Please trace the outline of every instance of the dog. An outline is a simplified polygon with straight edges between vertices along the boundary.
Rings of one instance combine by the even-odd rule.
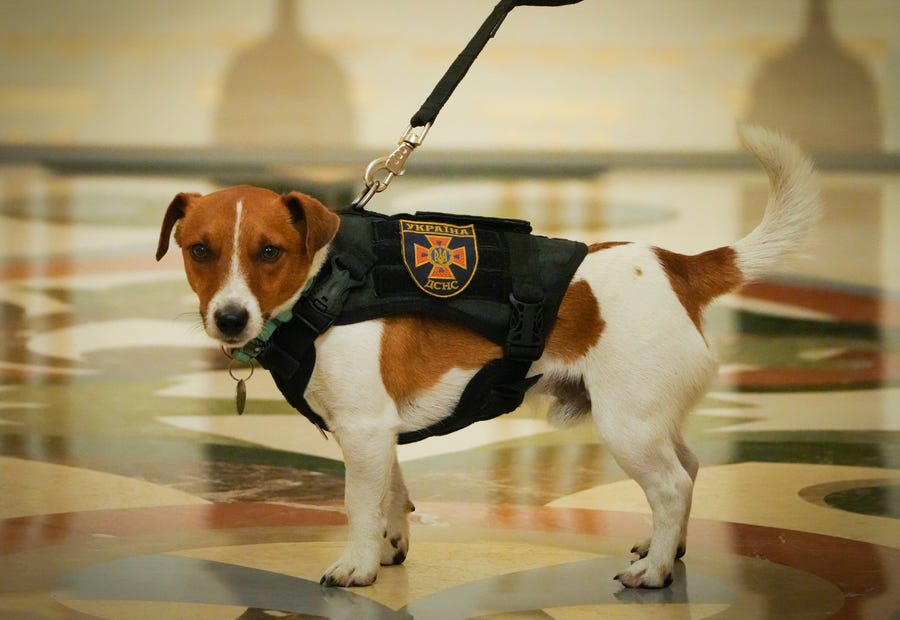
[[[819,218],[820,207],[815,173],[809,159],[788,138],[757,126],[740,126],[741,141],[769,175],[770,193],[763,220],[750,234],[734,244],[689,256],[642,244],[611,242],[592,244],[566,290],[542,355],[531,368],[543,377],[528,393],[553,396],[549,419],[562,427],[592,418],[598,433],[623,470],[641,485],[652,511],[652,536],[631,550],[639,557],[614,578],[629,587],[659,588],[669,585],[674,562],[686,552],[686,529],[699,462],[679,431],[686,414],[705,393],[718,368],[703,330],[703,310],[716,298],[754,280],[799,249]],[[425,427],[446,416],[477,369],[502,355],[500,346],[464,326],[427,316],[399,315],[332,327],[316,340],[317,359],[305,394],[342,448],[346,469],[345,503],[350,525],[344,553],[325,572],[320,583],[327,586],[364,586],[374,582],[380,565],[402,564],[409,550],[408,514],[413,509],[396,456],[397,434]],[[322,267],[342,220],[316,199],[295,191],[281,196],[263,188],[239,186],[206,194],[179,193],[166,210],[159,238],[157,261],[167,253],[172,233],[182,252],[187,279],[197,296],[205,332],[228,349],[240,348],[257,337],[268,319],[294,307],[306,285]]]

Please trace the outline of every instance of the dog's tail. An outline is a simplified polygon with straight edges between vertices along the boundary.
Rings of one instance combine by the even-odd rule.
[[[692,319],[699,324],[702,311],[713,300],[758,278],[784,260],[802,249],[804,242],[820,219],[819,193],[812,165],[807,156],[791,141],[779,134],[759,127],[744,125],[739,130],[742,143],[757,159],[769,176],[770,188],[768,202],[761,222],[751,233],[736,243],[692,256],[686,256],[658,248],[656,252],[676,291]]]
[[[794,143],[780,134],[757,126],[743,125],[739,127],[740,142],[760,163],[768,175],[770,186],[769,198],[762,221],[750,234],[731,246],[737,255],[736,264],[743,277],[743,282],[752,281],[802,249],[811,232],[821,218],[821,208],[818,185],[811,161]]]
[[[733,291],[759,277],[802,249],[806,240],[819,221],[821,209],[818,185],[811,161],[794,143],[780,134],[755,126],[743,125],[738,128],[742,144],[760,163],[768,175],[770,186],[768,202],[761,222],[753,231],[736,243],[691,256],[684,255],[659,248],[653,249],[675,292],[697,329],[702,331],[702,314],[705,307],[717,297]],[[549,412],[550,423],[560,427],[567,427],[582,421],[590,411],[590,404],[582,393],[567,385],[556,385],[554,394],[556,398]]]

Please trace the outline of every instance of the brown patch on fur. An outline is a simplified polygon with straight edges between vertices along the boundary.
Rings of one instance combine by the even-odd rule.
[[[599,305],[588,283],[580,279],[570,284],[561,303],[556,321],[551,330],[546,343],[545,354],[568,362],[572,362],[585,355],[589,349],[597,343],[605,326],[605,321],[601,318]]]
[[[451,322],[420,316],[401,316],[385,318],[381,347],[380,365],[383,382],[388,393],[395,402],[401,402],[435,385],[443,374],[452,369],[476,369],[502,356],[502,348],[475,332]],[[556,321],[549,334],[545,349],[546,354],[567,361],[574,361],[583,356],[599,339],[605,323],[600,316],[599,305],[587,282],[579,280],[571,284],[562,300]],[[572,397],[579,389],[577,385],[567,390]]]
[[[502,348],[473,331],[444,320],[417,316],[398,316],[384,319],[384,328],[381,345],[380,366],[382,378],[387,392],[395,402],[403,402],[420,392],[434,386],[443,374],[454,368],[465,369],[480,368],[492,360],[502,356]]]
[[[240,258],[241,266],[249,288],[259,303],[263,317],[269,317],[275,309],[293,296],[307,278],[310,266],[310,259],[303,236],[292,224],[289,213],[280,198],[263,203],[248,205],[245,201],[240,234]],[[270,245],[285,249],[281,259],[273,263],[265,262],[260,258],[263,248]]]
[[[269,318],[273,311],[296,294],[307,278],[314,254],[332,239],[339,225],[339,218],[318,201],[310,197],[299,195],[295,192],[284,197],[278,196],[273,200],[248,203],[245,199],[240,237],[241,253],[241,265],[251,291],[258,301],[264,317]],[[274,262],[267,262],[261,259],[263,249],[268,246],[274,246],[283,249],[282,257]]]
[[[692,256],[683,255],[659,248],[654,249],[675,293],[695,326],[702,334],[702,310],[715,298],[739,287],[743,282],[743,276],[736,264],[737,253],[730,247],[726,246]]]
[[[182,251],[184,267],[188,282],[192,289],[198,295],[201,316],[206,317],[208,304],[227,279],[232,255],[233,233],[236,217],[235,204],[238,199],[232,199],[232,192],[222,191],[203,196],[179,194],[170,206],[165,218],[160,243],[167,227],[171,227],[173,223],[170,213],[181,197],[180,217],[175,228],[174,238]],[[192,245],[203,243],[209,250],[209,257],[202,261],[194,260],[189,252]]]
[[[592,253],[623,245],[628,245],[632,243],[630,242],[611,241],[613,242],[603,242],[591,244],[588,247],[588,253]]]

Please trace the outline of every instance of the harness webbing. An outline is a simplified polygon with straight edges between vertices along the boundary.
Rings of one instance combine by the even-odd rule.
[[[271,372],[277,386],[290,404],[323,430],[328,426],[304,396],[316,362],[315,340],[329,328],[394,315],[431,316],[466,326],[503,347],[503,356],[486,364],[468,383],[452,413],[429,427],[399,434],[398,443],[407,443],[457,430],[475,422],[490,419],[517,408],[540,376],[527,376],[533,362],[542,356],[544,343],[570,281],[588,249],[580,242],[530,235],[530,227],[525,221],[473,218],[478,248],[482,253],[470,287],[458,296],[446,300],[420,291],[405,268],[396,269],[403,243],[399,231],[405,217],[427,225],[436,217],[455,224],[455,216],[431,214],[390,217],[366,211],[350,211],[343,214],[341,224],[326,261],[292,309],[290,317],[279,316],[267,330],[268,336],[256,339],[235,354],[240,360],[254,359]]]

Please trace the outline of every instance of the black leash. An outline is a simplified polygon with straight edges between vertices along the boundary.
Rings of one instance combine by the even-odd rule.
[[[394,177],[403,174],[409,156],[424,140],[431,126],[439,113],[487,43],[496,33],[510,11],[517,6],[563,6],[577,3],[582,0],[500,0],[483,24],[451,65],[417,112],[411,117],[409,126],[398,142],[398,146],[390,155],[376,159],[369,164],[364,175],[365,188],[351,206],[362,209],[375,194],[385,190]]]

